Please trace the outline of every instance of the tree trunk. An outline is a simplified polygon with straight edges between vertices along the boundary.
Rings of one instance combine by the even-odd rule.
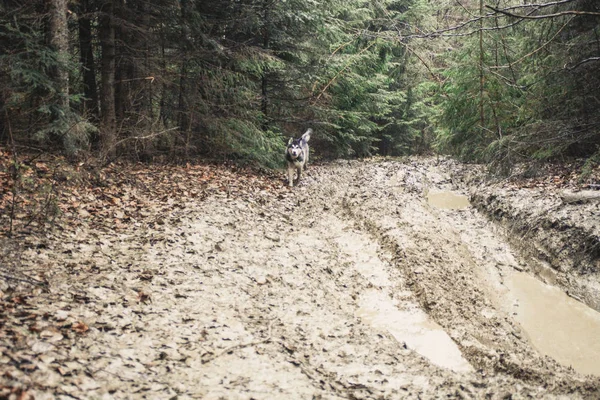
[[[166,47],[165,42],[166,42],[164,28],[161,28],[160,41],[160,56],[162,85],[159,104],[159,118],[163,125],[165,127],[169,126],[171,112],[171,108],[167,106],[167,96],[169,89],[166,82],[167,74],[167,64],[165,48]]]
[[[82,0],[80,4],[80,13],[78,22],[80,57],[81,71],[83,79],[83,88],[84,96],[82,114],[87,115],[93,120],[97,120],[99,111],[98,106],[98,97],[92,41],[92,34],[91,21],[89,15],[90,11],[89,0]]]
[[[479,85],[479,104],[480,130],[483,134],[485,127],[485,122],[484,99],[485,84],[484,63],[484,47],[483,40],[484,18],[482,17],[479,23],[479,76],[480,80]],[[479,5],[479,15],[483,17],[484,9],[484,4],[483,0],[480,0]]]
[[[152,51],[157,49],[151,45],[152,39],[157,37],[149,31],[152,24],[150,16],[151,10],[149,2],[142,1],[137,4],[136,10],[140,20],[140,24],[144,30],[144,35],[137,35],[137,46],[143,58],[144,62],[139,62],[135,72],[138,79],[138,90],[136,111],[139,111],[141,117],[145,117],[148,121],[153,121],[153,109],[152,98],[153,96],[152,79],[147,79],[155,74],[154,67],[152,60],[153,58]]]
[[[261,125],[263,130],[268,130],[268,119],[267,119],[269,108],[268,79],[268,71],[263,71],[261,78],[261,111],[264,117],[265,122]],[[271,23],[269,10],[272,4],[269,0],[264,0],[263,7],[263,25],[264,23],[263,32],[263,49],[267,51],[270,46]]]
[[[187,74],[187,55],[184,55],[181,62],[180,73],[179,91],[178,106],[178,125],[181,132],[185,133],[186,142],[185,144],[186,150],[189,145],[189,135],[188,128],[189,124],[188,121],[188,110],[186,98]]]
[[[69,78],[68,63],[69,35],[67,21],[67,0],[52,0],[49,5],[49,25],[48,23],[50,47],[57,53],[57,64],[53,72],[56,85],[56,89],[58,96],[58,104],[63,110],[67,110],[69,106]]]
[[[189,111],[187,101],[187,74],[189,51],[189,23],[190,9],[191,5],[189,0],[181,0],[181,12],[182,30],[181,34],[182,38],[182,51],[180,73],[178,104],[178,114],[177,119],[180,132],[184,133],[185,141],[184,145],[186,153],[187,153],[190,143],[191,136],[189,120]]]
[[[126,5],[120,1],[115,6],[113,12],[119,19],[128,21],[127,25],[122,23],[114,27],[115,31],[116,44],[115,53],[115,62],[118,67],[115,71],[115,77],[114,88],[116,120],[118,125],[128,131],[129,127],[125,119],[131,110],[131,87],[134,78],[133,73],[133,60],[134,55],[137,50],[134,38],[134,34],[131,28],[136,25],[134,19],[126,13],[126,7],[132,5],[130,0]]]
[[[116,134],[115,87],[115,37],[114,18],[113,14],[114,8],[113,1],[109,0],[103,4],[99,24],[99,38],[102,50],[101,69],[101,90],[100,94],[101,116],[100,140],[101,150],[104,156],[113,156],[115,152]]]
[[[8,117],[8,113],[5,107],[4,93],[0,90],[0,143],[6,143],[7,141],[8,135],[6,127],[8,125],[8,121],[5,121],[5,115],[7,119]]]

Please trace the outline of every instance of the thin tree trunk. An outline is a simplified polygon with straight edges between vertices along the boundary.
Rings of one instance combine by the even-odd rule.
[[[57,60],[58,62],[54,71],[59,106],[65,110],[69,108],[69,80],[68,61],[69,41],[67,19],[67,0],[52,0],[50,4],[49,15],[49,22],[50,46],[57,54]]]
[[[268,113],[269,100],[268,93],[268,73],[264,71],[261,78],[261,112],[265,118],[262,126],[263,130],[268,130],[268,125],[267,119]],[[263,21],[264,25],[263,32],[263,49],[268,50],[270,46],[270,25],[271,23],[269,10],[273,3],[268,0],[264,0],[263,7]]]
[[[116,54],[116,63],[119,67],[115,70],[115,99],[116,121],[119,126],[124,126],[127,130],[131,127],[126,125],[126,118],[131,115],[133,108],[133,99],[132,92],[135,92],[135,86],[140,85],[135,74],[136,68],[134,59],[138,46],[136,33],[131,27],[120,24],[115,30],[116,42],[118,45],[115,50]],[[125,15],[125,4],[122,4],[115,9],[115,14],[121,16]],[[135,25],[136,21],[129,17],[128,23]],[[132,6],[130,1],[127,6]]]
[[[91,119],[96,120],[99,114],[97,85],[96,78],[96,73],[94,61],[94,55],[92,43],[92,34],[91,21],[89,15],[90,11],[89,0],[82,0],[78,22],[80,57],[81,68],[82,70],[84,97],[82,114],[91,117]]]
[[[4,143],[6,138],[8,138],[8,131],[7,127],[9,126],[8,115],[7,111],[5,107],[5,102],[4,95],[3,91],[0,91],[0,143]],[[6,114],[6,119],[4,118]]]
[[[101,71],[101,91],[100,95],[101,113],[101,126],[100,133],[101,149],[104,156],[113,156],[115,152],[116,132],[115,88],[114,90],[115,78],[115,40],[114,17],[113,13],[114,9],[113,1],[109,0],[103,4],[99,27],[99,38],[102,50]]]
[[[122,123],[125,118],[126,110],[128,107],[127,96],[127,87],[129,80],[129,67],[128,62],[122,53],[122,45],[115,49],[115,62],[120,67],[115,69],[114,82],[115,115],[117,123]],[[122,32],[115,32],[116,36],[120,38],[123,38]]]
[[[167,64],[165,50],[165,34],[164,29],[161,29],[161,45],[160,43],[161,53],[160,55],[161,59],[161,65],[162,85],[159,106],[159,118],[165,128],[169,125],[169,117],[172,111],[167,109],[167,93],[168,89],[166,81],[167,81]]]
[[[191,135],[189,123],[187,101],[186,97],[187,75],[187,55],[184,55],[181,66],[180,73],[179,95],[178,104],[178,124],[180,132],[184,133],[185,142],[184,146],[187,159],[188,155],[188,151],[190,145]]]
[[[179,90],[178,107],[178,124],[181,130],[185,129],[187,126],[187,109],[186,100],[187,60],[185,55],[181,63],[180,72]]]
[[[150,32],[148,30],[140,39],[140,49],[143,49],[144,64],[138,73],[141,72],[142,74],[140,78],[145,77],[146,79],[140,81],[140,94],[139,111],[141,115],[147,116],[148,120],[152,122],[154,121],[153,98],[153,79],[149,79],[147,78],[154,75],[153,66],[151,62],[151,52],[157,48],[152,46],[151,45],[152,37],[155,38],[155,35],[150,36]],[[141,16],[141,24],[145,30],[151,28],[150,11],[150,4],[147,2],[142,2],[138,4],[138,11]]]
[[[189,46],[188,39],[189,33],[189,29],[188,25],[189,21],[189,9],[191,5],[188,0],[181,0],[182,42],[182,57],[180,71],[179,93],[178,104],[178,114],[177,118],[180,131],[184,134],[185,140],[184,147],[185,145],[186,157],[190,142],[190,128],[189,124],[186,87],[187,85],[187,74]]]
[[[122,127],[129,107],[128,94],[129,83],[131,78],[130,71],[130,63],[129,54],[130,49],[125,47],[132,47],[131,38],[123,24],[114,24],[115,46],[115,65],[118,65],[114,73],[114,90],[115,112],[116,123]],[[113,15],[123,16],[120,4],[114,4]]]
[[[480,93],[479,104],[480,122],[481,132],[485,131],[484,130],[485,124],[484,101],[484,86],[485,82],[484,67],[484,59],[483,30],[483,24],[484,18],[481,18],[480,22],[479,39],[479,63]],[[483,16],[484,8],[483,0],[480,0],[479,5],[479,10],[480,16]]]

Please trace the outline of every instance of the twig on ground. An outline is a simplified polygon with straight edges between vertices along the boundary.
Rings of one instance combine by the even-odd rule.
[[[229,353],[235,350],[248,347],[252,347],[260,344],[269,343],[272,339],[272,327],[274,319],[269,323],[268,331],[268,335],[266,339],[251,342],[234,345],[227,348],[222,351],[204,359],[201,361],[203,365],[210,362],[217,358]]]
[[[132,140],[142,140],[151,139],[168,132],[174,130],[179,129],[179,127],[175,127],[156,132],[154,132],[150,134],[142,136],[135,136],[127,137],[116,142],[114,146],[115,147],[125,142]]]
[[[25,278],[21,278],[8,274],[4,273],[0,273],[0,278],[4,279],[6,281],[13,281],[30,284],[30,285],[41,286],[46,286],[47,282],[42,281],[26,276]]]

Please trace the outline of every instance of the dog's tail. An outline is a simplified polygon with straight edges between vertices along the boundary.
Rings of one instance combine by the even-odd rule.
[[[305,141],[303,142],[308,142],[310,139],[311,135],[313,132],[313,131],[310,127],[302,136],[301,138]]]

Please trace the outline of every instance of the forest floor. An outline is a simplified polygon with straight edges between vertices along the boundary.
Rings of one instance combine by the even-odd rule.
[[[38,160],[27,163],[17,190],[18,207],[11,209],[13,186],[9,169],[0,174],[2,235],[0,239],[0,398],[17,399],[87,398],[102,399],[232,399],[565,398],[600,398],[599,344],[600,310],[599,247],[600,208],[594,194],[582,189],[595,188],[600,171],[593,171],[587,188],[569,168],[545,171],[537,177],[488,181],[483,170],[445,159],[416,158],[400,160],[347,161],[311,166],[298,187],[286,188],[282,174],[258,174],[249,170],[204,165],[170,166],[115,165],[100,170],[81,164],[69,169]]]

